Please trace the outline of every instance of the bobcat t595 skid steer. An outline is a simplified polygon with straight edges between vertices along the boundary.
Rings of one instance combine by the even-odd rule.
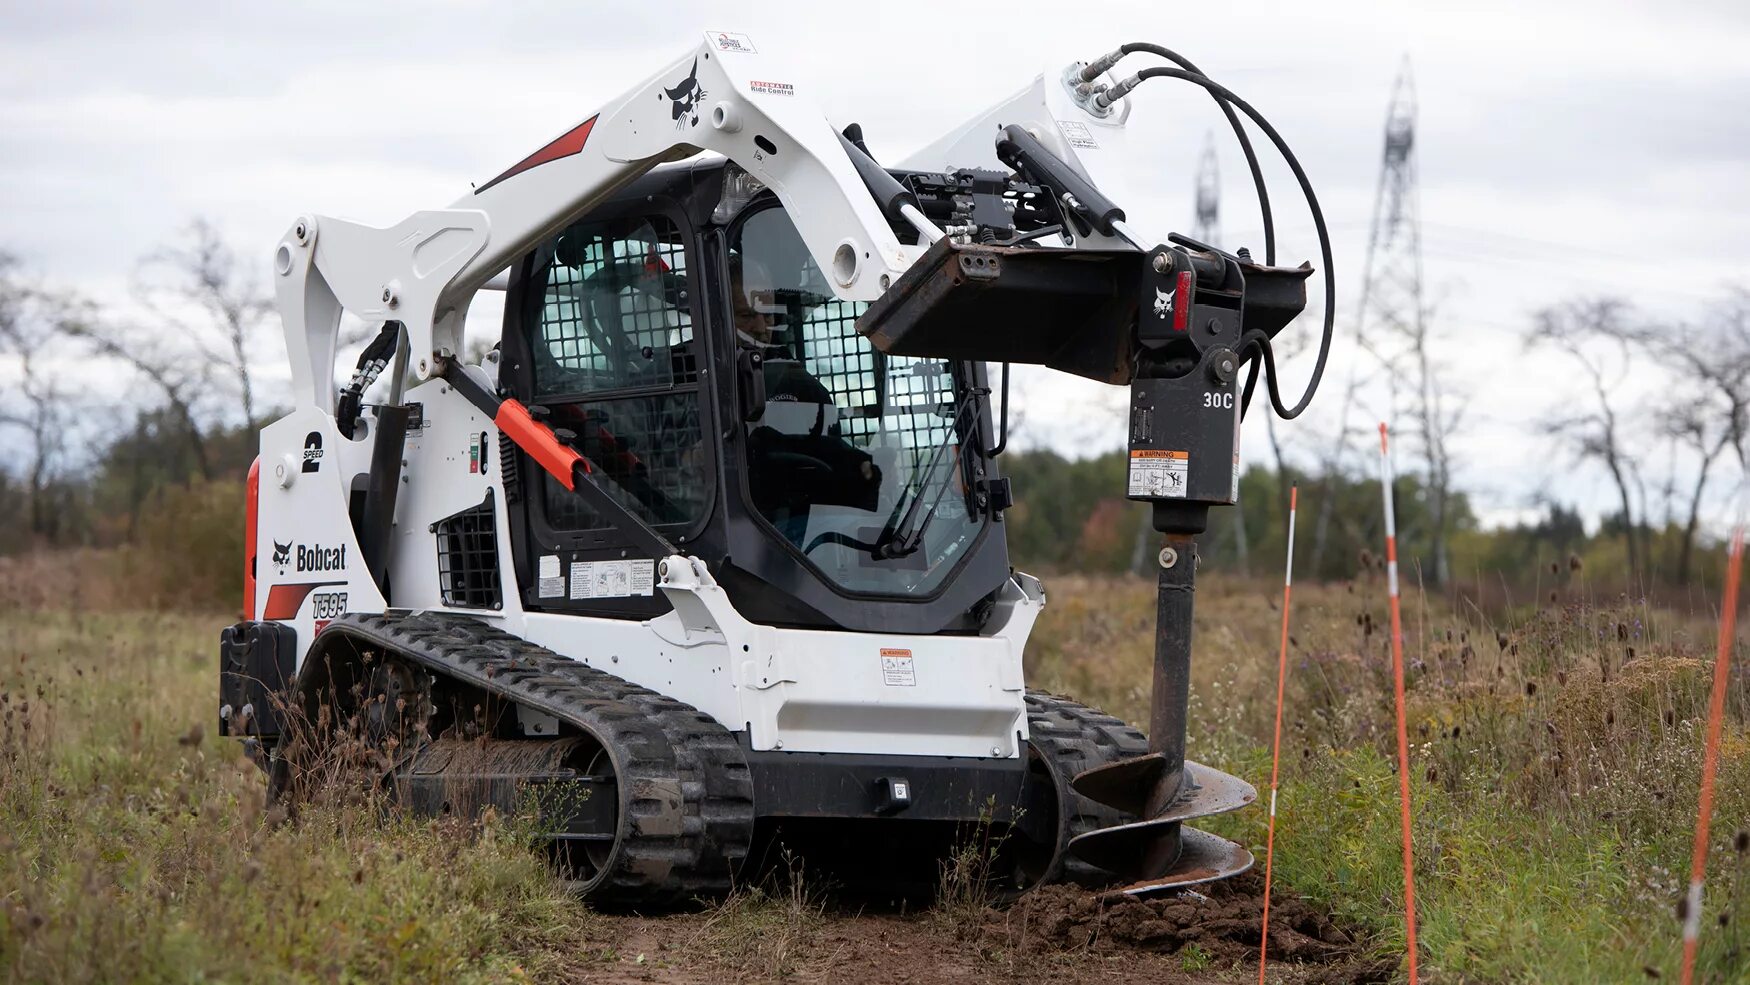
[[[283,794],[342,731],[375,748],[385,788],[415,810],[463,812],[541,804],[559,864],[589,898],[616,904],[664,903],[722,890],[774,844],[799,845],[811,861],[897,884],[972,824],[996,830],[1001,878],[1014,889],[1063,878],[1144,892],[1228,876],[1252,863],[1245,849],[1181,823],[1252,802],[1249,784],[1184,758],[1195,544],[1210,508],[1237,497],[1239,422],[1262,365],[1273,409],[1294,417],[1312,396],[1286,408],[1277,391],[1269,340],[1303,309],[1311,267],[1276,268],[1268,232],[1264,264],[1177,236],[1154,241],[1127,223],[1115,161],[1145,154],[1126,126],[1138,84],[1168,76],[1208,89],[1234,124],[1270,218],[1255,158],[1234,110],[1250,115],[1293,168],[1317,221],[1317,205],[1292,155],[1255,110],[1164,48],[1137,44],[1051,72],[894,168],[877,164],[856,126],[834,130],[770,52],[744,35],[710,32],[693,51],[449,206],[380,229],[314,213],[297,218],[273,254],[277,301],[290,354],[295,410],[264,428],[249,491],[246,618],[222,633],[221,727],[244,740]],[[1163,536],[1150,732],[1026,685],[1021,654],[1047,596],[1038,580],[1010,568],[1001,519],[1013,492],[1000,467],[1010,363],[1045,365],[1130,389],[1128,497],[1149,503]],[[507,290],[502,338],[477,364],[465,359],[461,328],[481,289]],[[335,387],[337,333],[343,311],[382,327],[348,383]],[[1112,74],[1128,56],[1166,66]]]

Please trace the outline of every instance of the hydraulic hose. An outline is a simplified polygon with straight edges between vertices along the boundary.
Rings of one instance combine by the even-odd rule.
[[[1325,219],[1309,180],[1297,159],[1282,137],[1261,113],[1231,91],[1196,72],[1172,68],[1155,67],[1142,70],[1095,98],[1103,105],[1110,105],[1150,78],[1176,78],[1201,86],[1219,100],[1236,107],[1257,125],[1271,141],[1297,180],[1308,205],[1319,240],[1326,299],[1322,333],[1317,358],[1305,391],[1293,408],[1286,407],[1281,399],[1270,336],[1259,329],[1245,333],[1241,338],[1238,350],[1243,357],[1251,348],[1257,348],[1263,362],[1267,389],[1275,412],[1285,420],[1297,418],[1310,403],[1322,378],[1334,332],[1335,304],[1335,281],[1331,246]]]
[[[1214,91],[1209,91],[1227,120],[1244,154],[1259,203],[1263,228],[1265,263],[1269,267],[1275,265],[1275,237],[1272,212],[1267,187],[1256,152],[1243,125],[1228,102]],[[1145,42],[1126,43],[1113,52],[1094,61],[1083,69],[1081,77],[1084,82],[1090,82],[1116,65],[1118,61],[1129,54],[1140,53],[1152,54],[1172,62],[1187,71],[1206,77],[1190,60],[1163,46]]]

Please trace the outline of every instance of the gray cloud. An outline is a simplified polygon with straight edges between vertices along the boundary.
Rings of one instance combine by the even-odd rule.
[[[1460,441],[1472,468],[1464,477],[1494,508],[1513,508],[1544,486],[1588,502],[1590,481],[1553,467],[1524,422],[1565,397],[1559,371],[1542,359],[1533,373],[1504,373],[1533,310],[1567,293],[1612,291],[1673,315],[1694,313],[1720,284],[1750,267],[1750,133],[1742,124],[1750,7],[1728,0],[1668,4],[1566,0],[1543,3],[1258,2],[1194,16],[1157,0],[1116,0],[1067,15],[1062,4],[1016,2],[964,29],[938,29],[931,4],[773,4],[745,13],[688,0],[657,5],[430,3],[217,6],[197,3],[7,5],[0,20],[0,245],[26,254],[49,278],[118,301],[133,261],[196,214],[211,216],[237,243],[266,253],[293,215],[306,208],[388,225],[414,209],[440,206],[582,117],[691,43],[701,29],[743,30],[794,63],[795,81],[837,121],[860,120],[883,155],[897,158],[1048,69],[1136,37],[1160,40],[1190,56],[1261,108],[1287,136],[1315,181],[1336,235],[1341,314],[1351,320],[1364,252],[1388,88],[1408,52],[1423,107],[1419,140],[1427,279],[1439,306],[1452,385],[1470,392],[1478,424]],[[1134,125],[1152,136],[1153,158],[1133,165],[1153,193],[1129,206],[1159,232],[1189,225],[1192,173],[1206,133],[1223,127],[1208,99],[1190,86],[1148,88]],[[1032,440],[1080,448],[1122,440],[1104,412],[1084,411],[1053,422],[1043,408],[1099,405],[1099,390],[1040,375],[1027,380]],[[1222,143],[1224,225],[1232,241],[1259,246],[1256,215],[1237,152]],[[1315,255],[1313,240],[1285,169],[1269,163],[1285,262]],[[1346,354],[1339,354],[1327,400],[1285,434],[1303,456],[1333,429]],[[1262,427],[1248,428],[1248,450],[1262,452]],[[1305,360],[1286,369],[1297,390]]]

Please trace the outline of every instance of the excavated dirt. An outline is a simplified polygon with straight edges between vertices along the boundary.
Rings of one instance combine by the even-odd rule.
[[[950,919],[938,913],[873,912],[829,905],[804,929],[761,928],[734,958],[712,939],[711,912],[649,917],[603,916],[603,938],[593,941],[567,980],[614,983],[648,981],[688,983],[761,982],[913,982],[930,985],[964,982],[1070,985],[1135,981],[1174,985],[1222,985],[1256,981],[1262,879],[1249,875],[1172,898],[1145,900],[1058,886],[1036,891],[1010,906]],[[1391,981],[1397,962],[1372,958],[1354,936],[1332,922],[1324,911],[1290,894],[1272,896],[1269,980],[1298,985],[1366,985]]]
[[[1218,960],[1256,957],[1262,912],[1261,880],[1250,874],[1170,897],[1149,899],[1120,895],[1100,895],[1064,886],[1047,887],[1025,896],[1006,912],[992,913],[991,930],[999,927],[1020,945],[1065,950],[1116,948],[1172,953],[1193,945]],[[1270,958],[1299,963],[1330,961],[1355,953],[1355,941],[1318,909],[1297,897],[1276,895],[1271,902]]]

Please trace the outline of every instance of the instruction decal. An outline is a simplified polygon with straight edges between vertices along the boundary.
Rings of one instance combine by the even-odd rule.
[[[883,684],[887,686],[917,686],[912,651],[908,649],[892,648],[881,648],[880,656]]]
[[[1059,121],[1058,125],[1065,138],[1072,146],[1081,148],[1096,149],[1100,146],[1089,127],[1083,123],[1071,121]]]
[[[1128,470],[1128,495],[1132,497],[1165,498],[1183,498],[1187,496],[1189,452],[1183,451],[1138,449],[1131,451]]]
[[[751,80],[747,84],[751,92],[762,94],[790,96],[795,95],[795,86],[791,83]]]
[[[654,560],[644,559],[583,562],[572,562],[570,570],[570,600],[580,600],[642,596],[647,597],[653,595],[654,573]]]
[[[537,595],[541,598],[559,598],[565,596],[565,581],[558,555],[544,555],[539,558]]]
[[[745,34],[726,32],[707,32],[706,36],[709,41],[718,51],[746,54],[757,54],[757,50],[749,37]]]

